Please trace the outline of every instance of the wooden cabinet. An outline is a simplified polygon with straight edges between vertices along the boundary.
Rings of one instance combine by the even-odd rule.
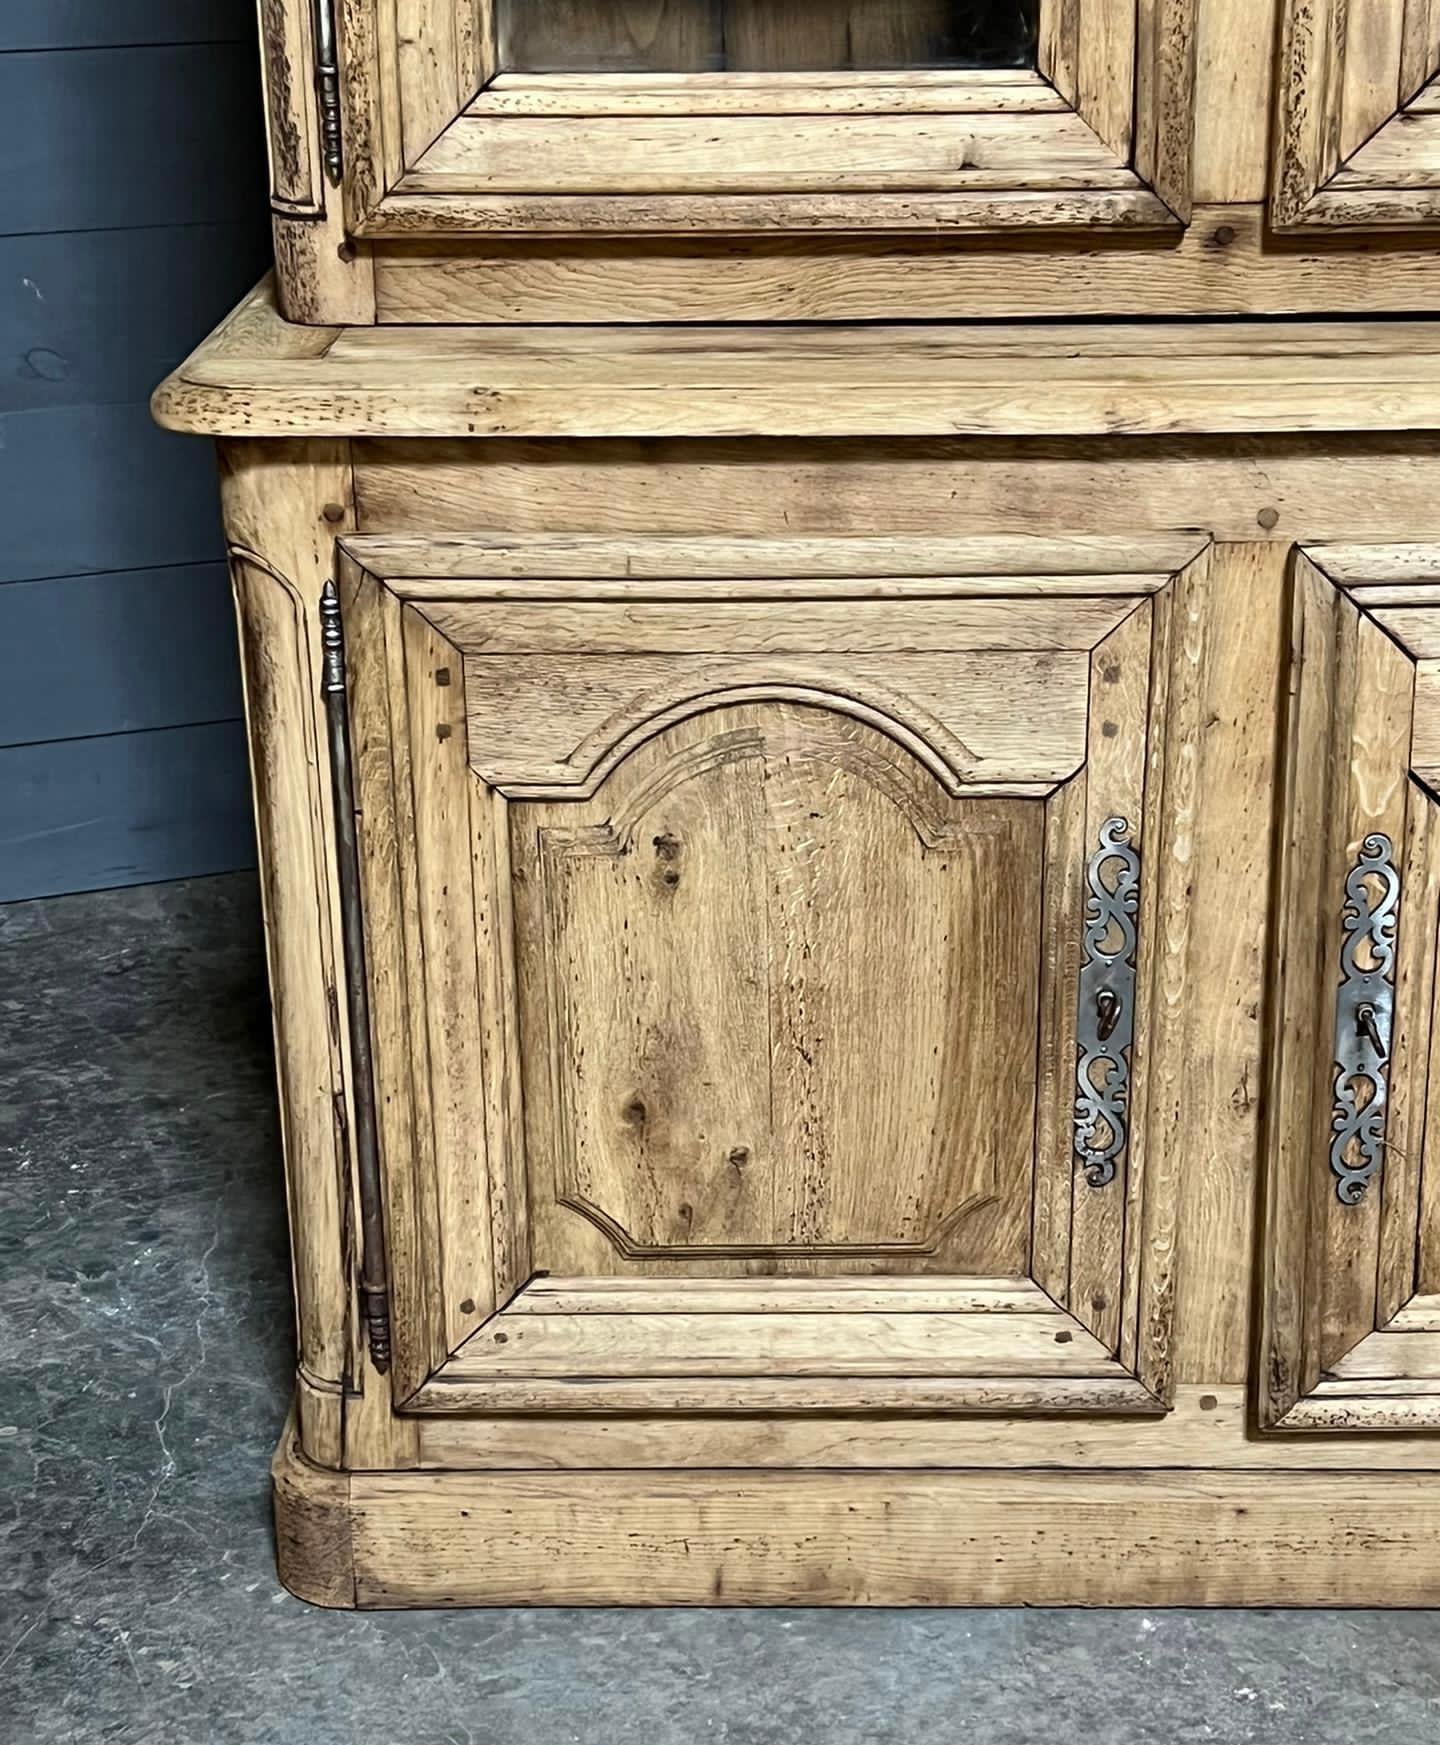
[[[1430,1145],[1440,889],[1440,279],[1435,267],[1440,0],[261,0],[278,271],[158,393],[161,422],[219,438],[252,747],[294,1249],[299,1338],[295,1417],[275,1464],[281,1569],[321,1603],[1440,1603],[1440,1203]]]
[[[1437,306],[1425,239],[1436,223],[1440,149],[1430,145],[1440,40],[1429,0],[1377,0],[1360,7],[1298,0],[869,0],[760,4],[755,0],[348,0],[269,0],[262,6],[279,279],[286,314],[308,323],[494,322],[926,318],[1410,311]]]
[[[1440,900],[1435,676],[1440,654],[1440,341],[1431,322],[325,330],[285,324],[262,289],[159,393],[163,422],[219,436],[252,742],[300,1329],[295,1418],[275,1464],[281,1569],[294,1589],[323,1603],[1435,1603],[1440,1226],[1429,1146]]]

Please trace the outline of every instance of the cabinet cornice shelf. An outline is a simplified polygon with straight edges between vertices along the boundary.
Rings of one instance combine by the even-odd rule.
[[[1085,325],[757,325],[742,327],[301,327],[283,321],[267,280],[155,394],[154,413],[168,429],[219,436],[582,437],[907,436],[1062,437],[1306,431],[1369,432],[1440,429],[1440,319]]]

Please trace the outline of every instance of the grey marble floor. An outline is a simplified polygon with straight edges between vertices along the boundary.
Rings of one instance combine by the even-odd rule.
[[[309,1610],[278,1588],[270,1548],[266,1464],[284,1414],[291,1353],[283,1215],[254,881],[233,877],[0,908],[0,1742],[22,1745],[390,1745],[693,1745],[771,1741],[1131,1745],[1196,1741],[1440,1745],[1440,1616],[1416,1613],[714,1612],[524,1612],[356,1616]]]

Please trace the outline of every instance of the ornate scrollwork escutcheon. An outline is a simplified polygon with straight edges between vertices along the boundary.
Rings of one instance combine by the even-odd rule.
[[[1100,828],[1099,845],[1088,863],[1083,959],[1079,981],[1077,1091],[1074,1120],[1074,1150],[1091,1188],[1102,1188],[1113,1180],[1128,1143],[1128,1110],[1130,1090],[1130,1055],[1134,1031],[1135,965],[1140,866],[1137,853],[1128,841],[1129,825],[1125,818],[1111,817]]]
[[[1342,924],[1341,977],[1336,1006],[1335,1055],[1335,1096],[1330,1163],[1340,1203],[1353,1206],[1362,1200],[1383,1159],[1394,1002],[1393,974],[1400,888],[1390,837],[1376,832],[1366,836],[1346,881]]]

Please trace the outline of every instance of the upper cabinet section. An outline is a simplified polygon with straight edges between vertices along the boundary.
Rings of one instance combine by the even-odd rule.
[[[261,0],[281,304],[289,319],[313,325],[938,320],[1440,311],[1431,244],[1440,206],[1440,0],[685,0]]]
[[[358,236],[891,232],[1176,226],[1186,209],[1191,106],[1189,0],[828,0],[564,0],[350,0],[342,33],[349,221]]]
[[[630,251],[660,242],[812,241],[899,248],[929,238],[1178,235],[1190,213],[1195,0],[565,0],[261,0],[281,297],[292,319],[324,325],[390,319],[381,278],[424,255],[441,264],[501,243],[554,251],[619,237]],[[426,319],[473,319],[474,311],[442,306]]]
[[[1285,0],[1278,68],[1279,83],[1272,208],[1272,220],[1279,230],[1373,230],[1432,226],[1440,219],[1440,5],[1433,0]]]

